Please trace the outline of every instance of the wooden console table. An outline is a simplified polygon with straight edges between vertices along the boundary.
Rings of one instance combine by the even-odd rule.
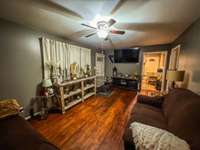
[[[90,77],[74,80],[66,81],[66,82],[55,85],[59,99],[59,103],[60,109],[64,115],[65,110],[66,110],[77,104],[81,102],[84,102],[84,100],[91,96],[96,94],[96,76],[90,76]]]
[[[130,90],[138,90],[139,89],[138,86],[138,80],[136,80],[131,78],[121,77],[112,77],[112,84],[115,86],[119,86],[117,87],[124,88]]]

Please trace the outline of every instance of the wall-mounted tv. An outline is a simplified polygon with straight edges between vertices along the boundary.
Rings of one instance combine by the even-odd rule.
[[[114,62],[117,63],[138,63],[139,61],[139,54],[140,50],[138,47],[137,49],[135,48],[131,49],[131,48],[127,49],[118,49],[114,50]]]

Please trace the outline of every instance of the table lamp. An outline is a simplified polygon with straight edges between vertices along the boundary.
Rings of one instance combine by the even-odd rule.
[[[48,96],[48,95],[53,93],[53,89],[52,88],[48,88],[52,86],[52,82],[51,79],[44,79],[42,83],[42,87],[44,88],[44,95]]]
[[[172,70],[168,70],[167,73],[166,79],[169,81],[172,81],[172,86],[170,87],[175,88],[175,82],[179,81],[183,81],[184,79],[184,77],[185,71]]]
[[[42,83],[42,86],[46,88],[52,86],[52,84],[51,79],[44,79]]]

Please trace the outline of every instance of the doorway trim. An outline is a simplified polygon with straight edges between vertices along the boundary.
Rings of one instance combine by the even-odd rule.
[[[179,60],[181,48],[181,45],[179,44],[175,46],[171,49],[169,59],[169,63],[168,70],[178,70],[179,64]],[[167,92],[168,90],[170,85],[170,81],[167,81],[166,86]]]
[[[158,51],[154,51],[150,52],[146,51],[148,52],[143,52],[142,55],[141,73],[142,77],[141,80],[143,77],[143,71],[144,67],[143,69],[144,65],[143,67],[144,61],[144,55],[147,54],[158,54],[163,53],[164,55],[165,62],[164,63],[164,68],[162,78],[161,88],[161,92],[165,91],[166,79],[167,64],[168,51],[166,50],[160,51],[162,50]],[[141,86],[142,84],[142,79],[141,81]]]
[[[169,64],[169,68],[167,69],[172,70],[177,70],[179,65],[179,61],[180,53],[181,45],[180,44],[176,46],[171,49],[170,57]]]

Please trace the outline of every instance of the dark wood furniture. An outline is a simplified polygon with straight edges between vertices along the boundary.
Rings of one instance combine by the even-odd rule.
[[[123,88],[130,90],[139,90],[138,85],[138,80],[132,79],[134,78],[119,77],[112,77],[112,83],[113,85],[118,87]]]
[[[48,103],[50,100],[52,105],[53,103],[53,99],[54,99],[56,95],[54,94],[50,94],[47,96],[40,96],[41,101],[42,101],[41,113],[40,116],[41,114],[41,119],[47,119],[49,110],[50,110],[52,109],[48,107]]]

